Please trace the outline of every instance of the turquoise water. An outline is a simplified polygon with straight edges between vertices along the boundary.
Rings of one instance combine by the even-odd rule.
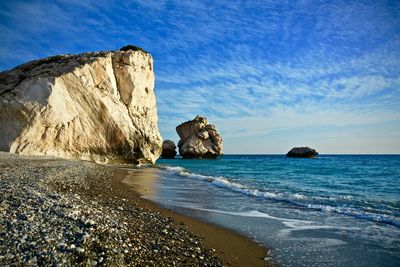
[[[292,159],[279,155],[226,155],[217,160],[185,160],[181,159],[167,160],[160,159],[157,163],[161,169],[161,176],[157,185],[157,194],[150,198],[165,206],[206,221],[218,224],[245,234],[271,249],[271,258],[284,266],[400,266],[400,156],[392,155],[327,155],[312,159]]]

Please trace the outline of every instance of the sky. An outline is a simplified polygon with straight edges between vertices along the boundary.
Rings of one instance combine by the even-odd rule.
[[[224,154],[249,153],[262,154],[285,153],[295,146],[311,146],[322,154],[339,153],[400,153],[400,1],[346,1],[334,0],[326,1],[312,0],[290,1],[278,0],[254,1],[183,1],[143,0],[121,1],[56,0],[48,1],[1,0],[0,5],[0,71],[9,69],[24,62],[53,55],[118,49],[127,44],[138,45],[153,54],[156,79],[155,85],[160,131],[164,139],[180,140],[175,131],[176,126],[201,114],[218,128],[224,140]]]

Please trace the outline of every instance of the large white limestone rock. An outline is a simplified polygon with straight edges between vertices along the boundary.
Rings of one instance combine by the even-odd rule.
[[[153,60],[150,54],[142,51],[115,51],[86,53],[78,55],[61,55],[30,62],[0,73],[0,150],[29,155],[44,154],[68,158],[79,158],[103,163],[112,162],[153,163],[161,153],[162,140],[157,125],[157,113],[154,86]]]

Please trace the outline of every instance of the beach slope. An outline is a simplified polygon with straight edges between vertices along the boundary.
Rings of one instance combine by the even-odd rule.
[[[263,260],[267,251],[255,243],[233,232],[186,217],[158,207],[154,204],[141,198],[140,195],[122,182],[130,169],[75,160],[67,160],[43,156],[24,156],[0,152],[0,241],[0,265],[20,264],[47,265],[56,263],[66,265],[96,265],[100,264],[113,265],[173,265],[218,266],[224,265],[239,266],[263,266],[268,264]]]

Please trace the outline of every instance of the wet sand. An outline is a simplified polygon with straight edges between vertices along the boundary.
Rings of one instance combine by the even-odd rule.
[[[215,251],[216,255],[226,263],[231,266],[271,266],[273,264],[264,260],[268,253],[267,249],[255,242],[233,231],[202,221],[197,220],[192,218],[175,212],[169,209],[162,208],[147,199],[139,198],[140,204],[152,210],[158,211],[164,216],[173,218],[175,227],[184,228],[201,238],[204,246]],[[126,184],[140,196],[149,196],[153,194],[157,194],[156,189],[152,186],[156,183],[159,176],[159,170],[155,168],[143,168],[134,170],[120,169],[124,172],[120,174],[125,177],[120,181],[120,177],[116,176],[115,183],[118,187],[122,185],[121,190],[126,190]]]

